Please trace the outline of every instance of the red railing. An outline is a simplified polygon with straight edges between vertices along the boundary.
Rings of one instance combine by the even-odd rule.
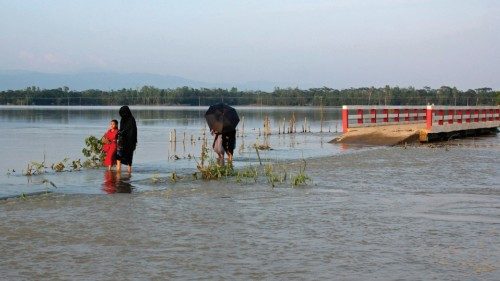
[[[442,126],[453,127],[457,130],[460,130],[460,124],[465,129],[471,128],[492,127],[500,126],[500,106],[435,106],[431,105],[429,106],[343,106],[342,111],[342,122],[343,132],[347,132],[349,128],[401,124],[425,123],[428,131],[430,131],[437,126]]]

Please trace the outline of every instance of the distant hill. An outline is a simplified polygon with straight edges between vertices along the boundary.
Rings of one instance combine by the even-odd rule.
[[[68,74],[48,73],[18,70],[4,70],[0,72],[0,90],[9,90],[24,89],[30,86],[36,86],[45,89],[51,89],[66,86],[73,90],[85,90],[89,89],[114,90],[125,88],[139,88],[146,85],[161,88],[174,88],[186,86],[194,88],[217,88],[215,87],[227,88],[236,87],[242,90],[260,90],[269,91],[273,90],[275,86],[283,86],[272,82],[262,81],[256,81],[238,84],[220,83],[219,84],[190,80],[182,77],[167,75],[163,75],[144,73],[124,73],[102,72],[89,72]]]

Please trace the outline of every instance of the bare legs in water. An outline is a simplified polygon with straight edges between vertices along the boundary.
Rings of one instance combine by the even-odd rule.
[[[117,165],[116,163],[117,167],[117,172],[121,172],[121,161],[119,160],[117,160]],[[127,170],[129,174],[132,172],[132,165],[128,165]]]

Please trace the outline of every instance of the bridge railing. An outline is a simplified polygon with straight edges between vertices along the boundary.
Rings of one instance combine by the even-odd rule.
[[[428,131],[439,129],[440,126],[453,127],[458,130],[462,127],[466,129],[470,128],[493,127],[500,125],[500,106],[435,106],[431,105],[427,106],[343,106],[342,111],[342,122],[343,132],[347,132],[349,128],[374,126],[393,125],[402,124],[425,123]]]
[[[426,123],[426,129],[430,132],[437,132],[459,130],[473,129],[497,127],[500,125],[500,106],[441,106],[430,106],[427,108],[428,116],[430,111],[432,118],[427,118]]]

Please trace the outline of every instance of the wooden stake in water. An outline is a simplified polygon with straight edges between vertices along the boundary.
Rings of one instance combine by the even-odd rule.
[[[241,132],[240,136],[243,137],[244,135],[245,119],[245,118],[243,115],[241,121],[242,125],[241,126],[241,131],[239,132]]]
[[[174,141],[173,140],[170,144],[170,148],[174,156],[176,153],[176,142]]]
[[[320,97],[320,131],[322,134],[323,130],[323,126],[324,118],[323,111],[323,107],[322,98],[324,97]]]
[[[268,116],[265,116],[264,121],[264,136],[267,136],[271,134],[270,120]]]
[[[268,134],[268,129],[267,125],[268,127],[267,120],[267,114],[265,118],[264,116],[264,136],[267,136]]]
[[[293,111],[292,116],[289,122],[289,128],[288,132],[291,133],[296,133],[296,123],[295,114]]]

